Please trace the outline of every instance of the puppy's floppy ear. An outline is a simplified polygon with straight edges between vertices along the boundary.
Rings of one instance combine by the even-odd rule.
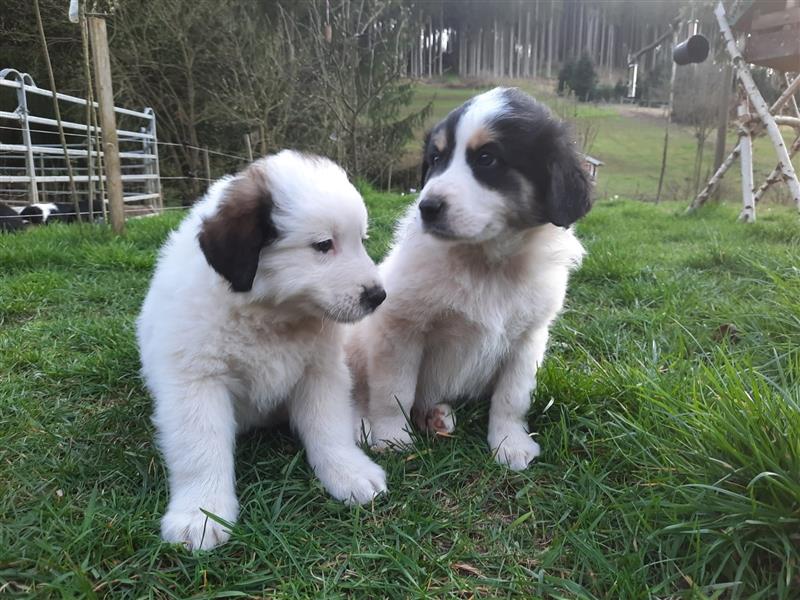
[[[574,148],[566,132],[557,141],[548,167],[549,175],[548,189],[545,199],[545,214],[548,221],[558,226],[566,227],[577,221],[589,211],[592,205],[592,185],[584,168],[580,157]]]
[[[245,292],[251,289],[258,265],[261,249],[277,240],[278,234],[271,218],[273,203],[264,173],[257,166],[251,166],[229,183],[216,213],[204,220],[198,238],[200,246],[210,266],[230,283],[232,291]]]

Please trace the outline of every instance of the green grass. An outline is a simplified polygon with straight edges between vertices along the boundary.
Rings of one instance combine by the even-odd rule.
[[[597,132],[588,152],[606,163],[600,170],[597,189],[599,197],[619,197],[652,200],[656,197],[662,157],[664,134],[664,122],[660,112],[656,111],[646,116],[631,116],[630,107],[610,104],[579,103],[558,97],[554,92],[554,84],[543,81],[513,80],[498,83],[520,87],[551,107],[564,118],[568,119],[579,133],[589,125]],[[696,144],[693,133],[689,128],[673,125],[670,131],[670,141],[662,198],[687,202],[693,197],[693,178]],[[466,88],[463,84],[434,83],[417,84],[412,108],[420,109],[430,101],[432,109],[425,127],[431,127],[451,110],[476,94],[493,87],[493,82]],[[754,185],[759,186],[777,163],[775,152],[768,139],[764,136],[754,139]],[[741,205],[740,182],[740,169],[738,161],[723,179],[722,194],[724,200]],[[712,165],[715,140],[714,130],[706,141],[700,187],[704,185]],[[774,185],[764,199],[785,202],[790,199],[784,186]],[[408,168],[419,162],[419,143],[415,139],[402,163]],[[726,147],[731,150],[736,142],[735,126],[731,124]],[[784,128],[784,137],[788,147],[796,135],[788,128]],[[796,169],[800,170],[800,154],[793,161]]]
[[[590,254],[572,284],[568,309],[555,328],[530,417],[544,454],[528,471],[516,475],[494,464],[485,442],[487,406],[460,409],[457,435],[444,441],[420,437],[413,454],[378,456],[389,475],[390,495],[365,508],[348,508],[328,498],[313,477],[296,440],[284,431],[263,431],[244,437],[237,450],[237,481],[243,511],[230,543],[210,553],[191,554],[160,542],[157,528],[166,500],[166,479],[149,420],[151,405],[139,379],[132,325],[149,280],[156,249],[181,215],[130,221],[128,235],[118,240],[102,227],[53,226],[0,237],[0,594],[5,597],[315,597],[792,598],[800,587],[800,224],[795,213],[779,207],[763,210],[756,225],[736,225],[734,207],[713,206],[691,217],[680,217],[681,204],[652,205],[620,201],[600,203],[578,228]],[[370,250],[376,258],[386,250],[393,222],[407,198],[366,191],[372,218]],[[723,324],[736,327],[728,336],[717,335]]]

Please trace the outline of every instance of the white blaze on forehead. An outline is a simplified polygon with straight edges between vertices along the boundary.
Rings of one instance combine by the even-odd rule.
[[[455,137],[456,152],[464,154],[466,145],[476,131],[484,127],[506,109],[507,103],[505,92],[507,88],[497,87],[474,98],[457,124]]]
[[[280,232],[287,236],[294,232],[322,237],[338,233],[342,234],[353,230],[358,239],[366,232],[367,214],[362,197],[348,179],[343,169],[335,163],[323,157],[312,156],[289,150],[285,150],[265,159],[267,186],[271,193],[275,209],[271,218]]]

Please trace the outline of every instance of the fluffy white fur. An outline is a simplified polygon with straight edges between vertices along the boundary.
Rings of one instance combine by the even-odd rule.
[[[272,198],[271,218],[279,237],[261,251],[251,291],[233,292],[228,282],[210,266],[197,240],[206,219],[214,218],[223,203],[240,200],[229,192],[238,180],[230,177],[216,182],[164,245],[137,326],[143,376],[155,400],[154,421],[169,473],[170,502],[162,521],[162,538],[195,549],[208,549],[227,540],[230,531],[201,512],[206,511],[233,523],[239,514],[234,475],[234,446],[236,434],[248,428],[267,424],[286,414],[305,447],[312,470],[332,496],[345,502],[364,503],[386,490],[385,473],[356,446],[353,431],[354,416],[350,398],[351,380],[343,357],[341,321],[355,321],[369,312],[358,300],[364,289],[380,285],[378,271],[362,246],[368,222],[363,201],[339,167],[327,160],[285,151],[254,163],[242,177],[263,177]],[[334,248],[325,254],[314,249],[313,243],[333,239]]]
[[[585,250],[571,230],[548,224],[526,227],[509,222],[509,197],[480,185],[466,161],[467,141],[504,108],[501,91],[495,90],[474,99],[455,126],[455,145],[448,167],[427,180],[418,200],[400,223],[391,252],[379,268],[389,297],[374,315],[351,328],[347,344],[348,359],[354,374],[356,399],[366,413],[371,441],[375,447],[402,449],[411,443],[407,414],[422,429],[450,433],[456,425],[450,402],[471,398],[491,398],[488,443],[498,462],[518,471],[524,469],[541,451],[528,432],[527,415],[537,370],[545,355],[549,327],[563,307],[570,271],[579,265]],[[419,203],[432,195],[447,199],[448,207],[442,227],[449,233],[444,237],[430,234],[420,216]]]

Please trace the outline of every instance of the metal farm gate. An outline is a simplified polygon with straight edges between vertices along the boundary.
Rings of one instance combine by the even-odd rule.
[[[59,104],[66,141],[66,151],[62,146],[53,109],[53,91],[37,87],[30,75],[11,69],[3,69],[0,73],[0,201],[13,206],[33,203],[72,202],[65,151],[69,158],[76,194],[82,206],[94,206],[94,212],[105,215],[106,197],[101,131],[96,116],[97,103],[93,102],[91,111],[85,99],[59,93],[55,94]],[[115,107],[122,173],[123,195],[126,210],[134,204],[141,210],[161,210],[163,206],[159,174],[158,149],[155,114],[148,108],[138,111]]]

